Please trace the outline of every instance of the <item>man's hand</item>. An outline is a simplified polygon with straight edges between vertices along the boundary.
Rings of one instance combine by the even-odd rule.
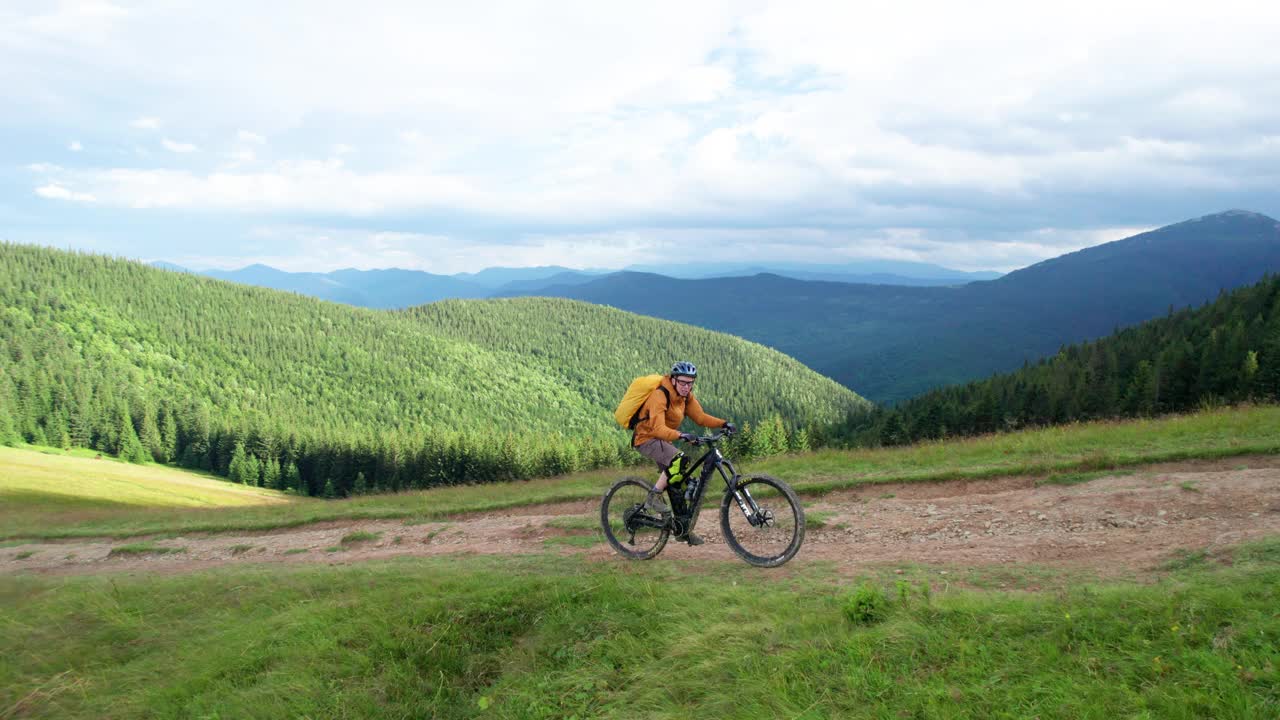
[[[697,444],[698,438],[694,435],[690,433],[682,432],[679,435],[679,439],[692,444]]]
[[[729,434],[733,434],[737,432],[736,426],[731,422],[726,421],[722,428]]]

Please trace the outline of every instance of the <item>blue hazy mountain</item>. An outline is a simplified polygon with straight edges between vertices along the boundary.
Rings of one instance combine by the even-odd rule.
[[[201,274],[233,282],[294,292],[336,302],[381,309],[404,308],[452,298],[474,298],[543,294],[544,289],[576,286],[616,274],[608,270],[577,270],[559,266],[547,266],[520,268],[496,267],[473,273],[443,275],[414,270],[394,269],[364,270],[347,269],[324,273],[283,271],[260,263],[235,270],[208,270]],[[756,275],[763,272],[784,275],[791,278],[874,284],[915,286],[956,285],[1000,276],[994,272],[967,273],[927,264],[884,261],[828,266],[805,264],[757,265],[735,264],[706,267],[700,271],[683,268],[667,268],[670,277],[701,278]],[[153,266],[180,272],[191,272],[171,263],[155,262]]]
[[[712,267],[666,264],[631,265],[625,271],[659,274],[682,279],[717,277],[739,277],[768,274],[804,280],[817,280],[852,283],[917,286],[956,285],[982,280],[990,280],[1000,277],[1000,273],[990,271],[966,272],[926,263],[884,260],[869,260],[850,263],[826,264],[773,262],[765,263],[719,263]]]
[[[1257,282],[1266,274],[1280,271],[1280,226],[1268,216],[1242,211],[1232,211],[1195,219],[1048,260],[995,279],[950,287],[917,287],[800,280],[767,273],[748,277],[685,279],[635,272],[613,274],[585,283],[542,289],[542,293],[583,300],[726,332],[776,348],[878,403],[898,401],[935,387],[963,382],[1014,368],[1057,351],[1063,345],[1109,335],[1114,329],[1164,315],[1169,309],[1201,304],[1228,290]]]

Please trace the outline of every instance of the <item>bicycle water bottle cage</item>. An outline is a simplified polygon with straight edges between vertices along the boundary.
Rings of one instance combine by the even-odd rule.
[[[687,488],[685,490],[684,495],[685,501],[690,503],[697,492],[699,484],[699,478],[694,478],[689,481]]]

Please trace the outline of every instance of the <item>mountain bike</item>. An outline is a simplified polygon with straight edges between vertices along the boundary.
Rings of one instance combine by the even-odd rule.
[[[644,506],[651,485],[639,477],[623,477],[604,494],[601,505],[601,525],[607,540],[618,553],[630,559],[643,560],[658,556],[672,535],[679,540],[687,537],[697,523],[703,499],[712,478],[718,474],[727,486],[720,507],[720,528],[725,541],[733,551],[749,564],[760,567],[778,567],[794,557],[803,542],[805,528],[803,508],[793,490],[781,480],[762,474],[741,476],[716,445],[730,434],[722,432],[695,439],[693,445],[706,445],[709,449],[684,472],[686,480],[679,486],[671,485],[666,489],[672,512],[656,515]]]

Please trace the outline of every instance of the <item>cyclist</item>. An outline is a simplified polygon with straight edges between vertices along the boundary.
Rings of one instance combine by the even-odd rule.
[[[656,514],[670,513],[671,509],[661,499],[662,493],[667,489],[674,465],[676,475],[681,481],[686,457],[672,443],[678,439],[693,443],[695,436],[678,430],[685,417],[706,428],[724,428],[733,433],[733,424],[705,413],[691,390],[697,377],[697,368],[691,362],[679,361],[673,364],[671,371],[648,397],[639,411],[639,421],[635,428],[633,447],[642,455],[656,462],[660,473],[657,483],[650,489],[645,505],[648,510]],[[702,544],[704,540],[689,532],[686,537],[677,537],[692,546]]]

